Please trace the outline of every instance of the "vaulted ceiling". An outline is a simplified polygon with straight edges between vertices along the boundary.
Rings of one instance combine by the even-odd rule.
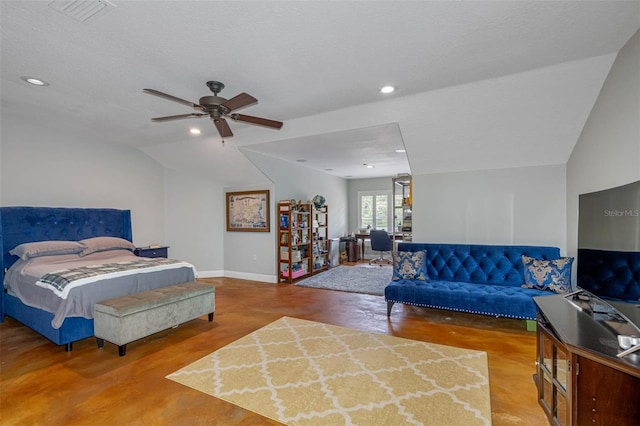
[[[303,1],[95,1],[96,16],[73,16],[91,3],[71,0],[37,1],[6,1],[1,1],[1,88],[2,122],[36,123],[41,127],[96,143],[119,144],[142,150],[166,167],[217,180],[231,187],[265,182],[266,178],[244,156],[241,150],[253,150],[288,161],[306,160],[305,165],[342,177],[378,177],[410,172],[414,174],[566,163],[618,51],[640,27],[640,1]],[[240,112],[285,122],[282,130],[275,130],[231,122],[234,137],[223,142],[208,118],[151,123],[152,117],[194,112],[186,106],[142,93],[148,87],[194,102],[211,93],[204,83],[215,79],[227,85],[220,95],[229,98],[246,91],[260,102]],[[47,87],[34,87],[20,79],[29,75],[49,82]],[[382,95],[377,90],[388,83],[398,88],[393,94]],[[194,125],[203,133],[194,137],[187,132]],[[408,156],[394,152],[404,146]]]

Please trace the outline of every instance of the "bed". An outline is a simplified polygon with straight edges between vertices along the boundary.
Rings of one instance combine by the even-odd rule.
[[[15,319],[47,338],[57,345],[65,345],[67,351],[72,350],[72,343],[94,335],[93,320],[93,303],[99,298],[116,297],[160,287],[195,280],[195,268],[190,263],[163,259],[153,259],[137,258],[131,251],[132,243],[131,215],[129,210],[93,208],[7,207],[0,207],[0,244],[2,251],[0,270],[3,286],[0,296],[0,321],[4,320],[5,315]],[[104,275],[100,279],[89,278],[90,282],[77,288],[72,285],[65,289],[61,286],[58,297],[66,297],[63,301],[53,302],[49,294],[57,281],[38,280],[37,286],[19,288],[13,281],[23,267],[25,271],[37,271],[46,267],[44,261],[55,263],[57,269],[63,269],[68,260],[74,262],[82,261],[86,264],[136,264],[137,270],[125,271]],[[31,246],[53,242],[83,242],[83,243],[104,241],[122,241],[122,247],[109,247],[106,252],[101,248],[87,251],[87,245],[81,253],[77,251],[36,258],[15,255],[17,246]],[[165,263],[167,266],[145,266],[144,262],[157,262],[153,265]],[[94,293],[99,287],[103,293]],[[75,306],[81,303],[90,305]]]

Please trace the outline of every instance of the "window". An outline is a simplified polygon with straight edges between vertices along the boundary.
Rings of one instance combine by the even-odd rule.
[[[366,228],[391,231],[392,223],[392,196],[391,191],[360,191],[358,194],[358,228],[362,229]]]

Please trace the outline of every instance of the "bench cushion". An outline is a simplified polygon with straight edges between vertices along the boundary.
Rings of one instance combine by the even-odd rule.
[[[213,286],[207,284],[196,282],[187,282],[138,293],[128,295],[99,302],[95,306],[95,311],[118,317],[130,315],[142,311],[148,310],[158,306],[165,305],[203,294],[213,293],[215,290]]]

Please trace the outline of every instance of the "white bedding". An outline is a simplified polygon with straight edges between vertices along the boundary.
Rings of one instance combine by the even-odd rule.
[[[69,268],[130,261],[140,259],[128,250],[108,250],[87,255],[82,257],[76,254],[37,257],[27,260],[18,260],[5,274],[5,287],[9,293],[17,297],[27,305],[48,311],[54,314],[52,326],[59,329],[66,317],[78,316],[91,319],[93,315],[95,302],[184,282],[193,281],[196,275],[195,267],[191,263],[183,262],[175,263],[161,268],[155,267],[135,270],[130,273],[115,273],[84,279],[65,290],[64,298],[56,294],[50,289],[37,284],[43,275]]]

